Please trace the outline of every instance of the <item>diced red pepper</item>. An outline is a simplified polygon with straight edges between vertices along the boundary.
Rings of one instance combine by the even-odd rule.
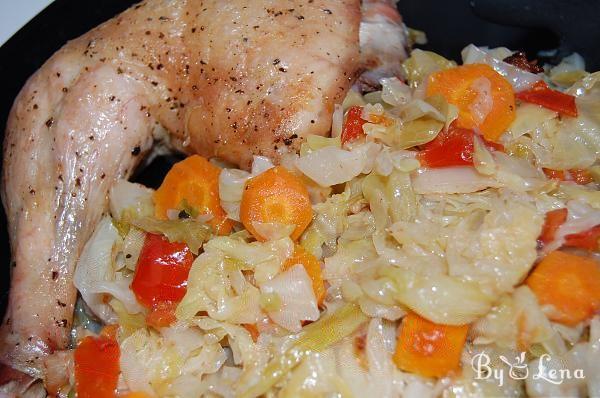
[[[473,165],[473,158],[474,144],[473,142],[474,132],[471,130],[460,128],[451,125],[448,129],[442,130],[434,140],[424,145],[423,150],[419,152],[417,157],[423,166],[434,168],[452,166],[469,165]]]
[[[120,372],[119,360],[120,356],[120,351],[119,346],[114,336],[108,333],[97,337],[88,336],[81,341],[75,350],[74,356],[75,366],[75,383],[78,398],[112,398],[116,397],[116,389]]]
[[[469,165],[473,165],[474,139],[474,131],[457,127],[452,123],[447,130],[442,130],[435,139],[423,146],[423,150],[416,156],[423,166],[434,168],[453,166]],[[484,140],[484,143],[488,148],[499,151],[504,151],[504,147],[500,144]]]
[[[534,87],[516,94],[517,98],[523,101],[539,105],[567,116],[577,117],[578,113],[574,96],[566,94],[556,90],[550,89],[544,81],[539,81],[532,86]]]
[[[554,240],[556,232],[561,225],[566,221],[568,215],[568,211],[565,207],[547,212],[545,216],[545,220],[538,242],[542,245],[548,244]]]
[[[575,234],[570,234],[565,237],[565,242],[564,246],[581,248],[592,251],[596,251],[600,249],[599,243],[600,235],[600,224],[588,230]]]
[[[351,106],[347,111],[346,115],[346,119],[342,130],[341,139],[342,144],[353,141],[365,135],[363,131],[363,125],[367,122],[361,118],[362,112],[362,107],[358,106]]]
[[[183,298],[186,292],[188,275],[194,258],[188,246],[184,243],[170,242],[163,235],[147,234],[143,247],[140,253],[133,281],[131,287],[140,303],[147,307],[151,308],[161,302],[168,301],[177,303]]]

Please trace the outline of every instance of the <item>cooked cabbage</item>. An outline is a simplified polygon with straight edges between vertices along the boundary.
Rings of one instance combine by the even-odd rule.
[[[535,344],[546,344],[549,348],[556,333],[540,307],[532,291],[527,286],[520,286],[510,295],[503,296],[489,313],[474,324],[470,332],[476,344],[495,344],[499,346],[516,350],[526,350]],[[563,352],[550,352],[556,356]]]
[[[381,276],[390,278],[395,283],[393,296],[399,304],[404,305],[420,315],[434,322],[442,324],[458,325],[467,324],[486,314],[492,308],[493,297],[483,291],[477,283],[441,274],[431,275],[424,275],[413,271],[392,267],[386,267],[379,271]]]
[[[411,55],[402,65],[409,84],[414,87],[422,83],[431,73],[439,71],[439,70],[448,69],[456,66],[455,62],[448,60],[441,56],[435,53],[418,49],[411,51]]]
[[[116,254],[122,244],[122,240],[110,217],[104,217],[96,227],[93,234],[83,249],[76,267],[73,279],[73,283],[92,312],[106,323],[114,323],[117,319],[115,314],[105,299],[106,295],[114,297],[121,301],[130,313],[141,312],[141,307],[137,302],[133,293],[129,288],[130,279],[116,272],[114,266]]]
[[[154,207],[152,199],[153,190],[140,184],[128,182],[127,180],[121,179],[115,182],[110,191],[109,196],[109,201],[111,214],[116,220],[121,221],[125,218],[139,218],[154,215]]]
[[[355,151],[349,151],[331,146],[327,146],[309,153],[299,158],[296,162],[296,167],[305,175],[322,186],[330,186],[346,182],[359,175],[365,167],[367,163],[367,158],[365,152]]]
[[[134,226],[149,233],[162,234],[166,236],[170,242],[181,242],[186,244],[194,254],[198,253],[203,244],[211,236],[211,228],[207,225],[193,219],[160,220],[150,217],[131,219],[130,223]]]
[[[176,318],[183,320],[190,320],[198,313],[204,311],[213,319],[235,323],[256,323],[263,315],[259,304],[260,298],[260,291],[245,279],[241,271],[245,265],[227,259],[224,253],[217,250],[207,250],[195,259],[189,274],[187,291],[183,299],[176,308]]]
[[[502,187],[501,183],[495,179],[488,177],[477,172],[474,167],[466,166],[455,166],[449,167],[421,170],[412,176],[412,186],[415,192],[419,194],[448,194],[477,192],[490,187]]]
[[[537,239],[540,234],[543,221],[543,217],[532,204],[520,201],[513,197],[497,198],[493,208],[490,212],[476,211],[465,217],[458,225],[448,242],[447,252],[448,270],[450,275],[480,282],[490,292],[501,293],[509,291],[527,275],[537,257]]]
[[[279,297],[281,304],[278,308],[273,311],[269,311],[269,316],[274,322],[292,332],[297,333],[302,329],[301,321],[316,321],[320,315],[312,286],[312,282],[306,271],[302,265],[296,265],[261,285],[261,292],[275,294]]]

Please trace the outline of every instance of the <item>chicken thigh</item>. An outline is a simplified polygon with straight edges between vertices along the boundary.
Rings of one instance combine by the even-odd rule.
[[[15,101],[8,122],[4,147],[2,198],[9,222],[12,256],[12,278],[9,305],[0,332],[0,361],[34,377],[44,377],[44,358],[56,350],[64,349],[69,342],[76,292],[72,282],[74,268],[82,248],[106,208],[108,190],[118,178],[127,178],[156,144],[185,153],[217,156],[247,169],[254,155],[268,156],[276,161],[282,153],[296,150],[307,134],[329,134],[334,104],[341,102],[347,91],[365,69],[377,70],[377,76],[398,74],[401,59],[407,54],[403,25],[391,1],[331,0],[146,0],[64,46],[31,77]],[[377,36],[386,37],[393,53],[361,49],[361,42],[373,42]],[[361,26],[362,11],[368,16]]]

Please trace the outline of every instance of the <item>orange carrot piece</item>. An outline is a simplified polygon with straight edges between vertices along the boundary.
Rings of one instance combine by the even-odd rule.
[[[400,369],[426,377],[442,377],[459,370],[461,354],[465,343],[469,325],[456,326],[436,324],[414,313],[409,313],[402,321],[393,360]]]
[[[119,361],[120,351],[117,341],[109,336],[113,332],[108,329],[107,334],[96,337],[89,336],[84,338],[79,344],[75,350],[74,356],[75,364],[75,384],[78,398],[112,398],[116,396],[116,390],[120,369]]]
[[[538,240],[542,245],[547,244],[553,241],[555,237],[556,232],[561,225],[566,221],[568,215],[568,211],[565,207],[561,209],[558,209],[547,212],[545,216],[545,221],[543,226],[542,231]]]
[[[468,129],[479,130],[488,141],[497,141],[500,136],[509,126],[515,117],[515,95],[512,87],[506,79],[489,66],[484,64],[469,64],[436,72],[429,77],[426,95],[431,96],[438,94],[442,95],[448,102],[458,107],[459,113],[457,121],[458,127]],[[480,103],[485,104],[480,97],[488,90],[491,97],[491,106],[488,113],[485,105],[477,105]],[[478,106],[481,111],[479,116]]]
[[[226,235],[230,232],[233,225],[231,220],[227,218],[225,211],[220,207],[219,190],[219,179],[220,169],[199,155],[193,155],[175,164],[167,174],[158,190],[154,193],[155,216],[160,219],[167,219],[167,211],[171,209],[182,211],[185,203],[200,214],[211,214],[213,217],[209,223],[218,235]]]
[[[146,322],[148,325],[158,329],[162,327],[168,327],[176,321],[175,311],[177,307],[177,303],[170,301],[163,301],[157,303],[152,306],[151,311],[147,314],[146,318]]]
[[[247,181],[240,206],[240,219],[247,230],[259,241],[265,240],[254,227],[253,222],[272,223],[278,223],[297,226],[291,234],[292,240],[297,240],[312,220],[312,209],[308,191],[301,179],[288,171],[281,165],[270,169],[259,175]]]
[[[552,306],[553,310],[548,315],[549,319],[566,325],[573,326],[591,317],[600,310],[600,264],[592,259],[559,251],[555,251],[548,254],[536,267],[525,282],[535,294],[540,304]]]
[[[314,255],[307,251],[300,245],[296,245],[294,252],[284,263],[281,270],[284,271],[300,263],[305,269],[312,282],[313,290],[318,304],[321,305],[325,297],[326,291],[322,274],[321,263]]]

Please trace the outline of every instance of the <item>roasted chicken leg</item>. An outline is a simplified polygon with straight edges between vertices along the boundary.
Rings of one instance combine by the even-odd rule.
[[[107,193],[115,180],[128,177],[156,144],[180,152],[216,156],[247,168],[255,154],[278,159],[282,153],[295,150],[307,134],[329,134],[334,104],[341,102],[348,89],[367,68],[372,71],[364,78],[375,84],[377,76],[398,74],[401,59],[406,55],[406,39],[399,15],[391,2],[348,0],[234,0],[146,0],[64,46],[31,77],[15,101],[5,133],[2,199],[9,221],[12,256],[12,282],[8,310],[0,331],[0,360],[6,364],[34,377],[44,377],[44,357],[68,346],[76,293],[72,280],[75,264],[85,243],[106,208]],[[390,52],[382,51],[381,38],[385,38]]]

